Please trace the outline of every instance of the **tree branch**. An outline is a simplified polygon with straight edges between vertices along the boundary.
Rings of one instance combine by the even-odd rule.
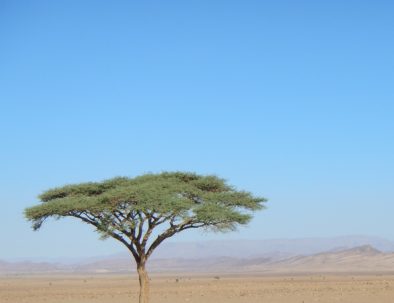
[[[166,239],[172,236],[176,233],[189,228],[198,228],[199,226],[193,224],[193,222],[194,218],[190,218],[177,225],[173,224],[174,220],[175,217],[173,217],[170,223],[170,228],[169,228],[155,239],[147,251],[146,256],[147,254],[147,258],[152,254],[155,249],[156,248]]]
[[[113,231],[108,230],[102,230],[101,226],[104,224],[100,220],[100,218],[86,212],[72,212],[71,211],[70,216],[80,219],[84,222],[94,226],[98,230],[106,233],[110,236],[119,241],[127,247],[130,251],[137,262],[139,262],[140,258],[140,257],[135,248],[132,242],[130,243],[121,235]]]

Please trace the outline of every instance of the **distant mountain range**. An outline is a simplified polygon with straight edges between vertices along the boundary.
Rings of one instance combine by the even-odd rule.
[[[223,257],[219,257],[188,259],[184,258],[160,259],[151,259],[148,266],[150,271],[155,272],[225,272],[229,273],[234,272],[286,273],[295,272],[359,272],[394,272],[394,253],[385,253],[378,250],[369,245],[365,245],[349,249],[325,252],[306,256],[301,255],[279,259],[275,257],[241,258]],[[133,271],[129,258],[119,258],[108,259],[80,265],[75,268],[75,272],[124,272]]]
[[[263,273],[320,272],[394,272],[394,243],[380,238],[359,236],[350,236],[348,237],[324,238],[263,240],[255,241],[251,240],[231,241],[210,241],[199,243],[164,243],[149,262],[148,267],[151,272],[259,272]],[[10,262],[0,261],[0,274],[71,273],[118,273],[134,271],[134,262],[127,252],[115,255],[88,259],[71,264],[46,262]]]
[[[366,245],[370,245],[383,252],[394,252],[394,242],[379,237],[363,236],[341,236],[343,237],[320,238],[279,239],[257,240],[240,240],[193,242],[185,242],[181,243],[171,242],[163,243],[152,256],[154,258],[195,258],[218,257],[249,258],[255,258],[265,256],[282,258],[282,257],[298,255],[309,255],[328,251],[343,250]]]

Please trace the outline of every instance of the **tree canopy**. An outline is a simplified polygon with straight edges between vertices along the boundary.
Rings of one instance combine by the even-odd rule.
[[[121,242],[130,250],[136,261],[137,268],[141,269],[140,278],[141,287],[146,284],[148,280],[145,271],[145,262],[160,243],[175,234],[188,229],[202,228],[213,229],[219,231],[233,230],[239,225],[247,224],[252,217],[252,212],[264,208],[265,199],[261,197],[255,197],[247,191],[240,191],[227,184],[225,180],[213,175],[198,175],[194,173],[176,172],[165,172],[158,174],[147,174],[133,178],[119,177],[100,182],[91,182],[65,186],[48,190],[39,196],[41,204],[25,209],[25,217],[31,221],[34,229],[38,230],[48,218],[75,217],[93,226],[104,238],[112,237]],[[159,225],[158,232],[154,239],[150,239],[154,231]],[[140,299],[140,303],[147,301]]]

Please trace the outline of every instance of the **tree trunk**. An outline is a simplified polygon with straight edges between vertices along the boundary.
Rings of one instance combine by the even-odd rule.
[[[137,269],[137,270],[139,277],[140,290],[139,299],[139,303],[149,303],[149,279],[148,274],[145,268],[145,264],[138,264]]]

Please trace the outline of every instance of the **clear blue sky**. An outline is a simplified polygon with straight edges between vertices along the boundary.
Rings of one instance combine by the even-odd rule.
[[[373,235],[394,239],[393,217],[394,211],[394,39],[394,3],[390,1],[124,1],[26,1],[0,0],[0,202],[2,206],[0,259],[27,256],[84,256],[123,251],[122,247],[113,241],[101,242],[90,228],[70,220],[47,223],[39,233],[33,233],[21,214],[24,208],[37,203],[36,196],[46,189],[63,184],[104,179],[119,175],[131,176],[165,170],[181,170],[219,174],[238,187],[269,198],[268,210],[258,213],[249,227],[229,235],[189,233],[176,237],[177,241],[238,238],[283,238],[360,234]]]

